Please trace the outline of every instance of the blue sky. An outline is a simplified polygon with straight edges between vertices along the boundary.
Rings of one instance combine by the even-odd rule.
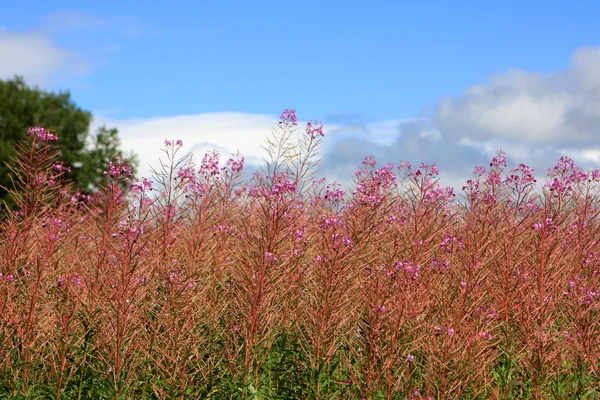
[[[0,58],[9,61],[0,67],[0,79],[20,74],[30,83],[52,90],[69,89],[78,105],[95,113],[97,124],[103,123],[120,128],[125,146],[140,151],[145,165],[159,155],[160,137],[184,136],[187,149],[195,153],[214,148],[226,154],[239,150],[258,163],[262,141],[284,108],[295,108],[301,121],[318,119],[326,123],[325,171],[338,177],[371,153],[382,162],[414,161],[436,162],[452,184],[465,178],[475,165],[488,160],[495,149],[503,147],[516,162],[526,162],[544,172],[561,155],[570,155],[585,165],[600,164],[600,137],[593,127],[600,119],[600,74],[600,30],[597,26],[600,3],[595,1],[324,1],[283,2],[259,1],[167,1],[23,1],[15,2],[0,14]]]

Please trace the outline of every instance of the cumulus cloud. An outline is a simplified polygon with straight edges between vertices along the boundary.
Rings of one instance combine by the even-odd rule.
[[[417,167],[422,162],[428,164],[436,164],[441,170],[440,178],[443,184],[459,188],[472,171],[475,165],[485,164],[490,161],[486,154],[476,147],[457,142],[441,135],[431,120],[424,118],[419,119],[388,121],[384,124],[378,123],[366,124],[362,125],[363,136],[352,135],[351,132],[356,130],[355,126],[344,125],[337,127],[327,139],[329,142],[324,155],[323,176],[332,177],[345,186],[351,185],[354,171],[360,167],[364,158],[369,155],[376,156],[378,168],[388,163],[396,165],[401,161],[408,161]]]
[[[340,175],[357,166],[366,155],[374,155],[382,166],[389,161],[396,164],[402,159],[414,163],[436,163],[440,169],[442,183],[460,188],[475,166],[488,164],[495,151],[501,149],[507,152],[510,164],[524,163],[536,169],[537,176],[541,179],[560,156],[569,156],[585,169],[594,168],[600,164],[600,80],[600,47],[585,47],[574,52],[567,69],[547,74],[541,74],[515,70],[493,75],[487,82],[467,88],[462,95],[455,97],[441,97],[435,106],[424,109],[421,118],[405,121],[397,121],[383,125],[359,123],[360,118],[355,115],[336,129],[338,135],[325,158],[326,169]]]
[[[365,121],[360,114],[343,113],[326,116],[323,162],[319,176],[349,186],[352,182],[354,173],[366,156],[375,155],[380,166],[390,162],[396,165],[405,160],[417,165],[421,162],[438,165],[442,184],[460,189],[476,165],[487,165],[497,149],[507,151],[509,166],[524,163],[534,168],[540,179],[561,155],[572,157],[583,168],[595,168],[600,162],[600,144],[598,130],[600,126],[600,47],[581,48],[573,54],[568,69],[548,74],[541,74],[515,70],[491,76],[487,82],[467,88],[462,95],[455,97],[442,97],[435,106],[424,109],[419,117],[405,120]],[[149,165],[158,165],[161,145],[165,138],[184,140],[184,151],[192,151],[198,164],[205,152],[214,149],[220,151],[225,159],[239,150],[245,156],[250,169],[256,169],[266,155],[262,147],[278,116],[237,113],[212,113],[159,118],[122,120],[99,117],[95,124],[105,123],[120,130],[124,147],[138,153],[141,163],[140,175],[148,175]],[[303,131],[303,123],[299,123],[299,132]]]
[[[530,145],[550,144],[581,149],[597,142],[600,123],[600,47],[581,48],[573,54],[569,66],[566,70],[544,75],[519,71],[511,71],[493,76],[488,83],[474,86],[466,90],[461,97],[441,97],[436,110],[436,123],[443,134],[456,140],[467,139],[478,141],[493,139],[502,139]]]

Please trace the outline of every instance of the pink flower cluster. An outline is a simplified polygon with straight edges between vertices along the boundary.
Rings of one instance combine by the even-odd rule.
[[[57,281],[57,286],[59,287],[63,287],[69,284],[72,284],[76,286],[85,286],[81,280],[81,276],[77,274],[73,274],[73,275],[65,277],[61,276],[58,276]]]
[[[444,249],[446,252],[451,253],[455,252],[459,249],[465,249],[465,245],[462,239],[447,234],[444,238],[440,244],[440,248]]]
[[[537,182],[533,174],[534,169],[527,166],[523,164],[519,164],[518,168],[516,168],[511,171],[512,173],[508,179],[510,181],[514,183],[518,186],[528,185]]]
[[[52,170],[59,173],[64,172],[71,172],[71,171],[70,167],[66,166],[62,163],[61,162],[57,162],[52,166]]]
[[[323,214],[321,217],[321,222],[319,226],[319,230],[328,229],[326,228],[339,229],[344,229],[345,225],[342,219],[341,218],[334,215],[330,216]]]
[[[105,175],[109,175],[114,178],[122,174],[122,173],[126,175],[128,178],[132,176],[132,172],[131,168],[126,162],[121,164],[110,161],[109,164],[110,166],[109,171],[104,171],[103,174]]]
[[[170,141],[172,140],[165,139],[164,143],[166,147],[171,147],[174,145],[178,147],[182,147],[183,145],[183,144],[182,140]]]
[[[291,109],[285,109],[281,115],[280,114],[280,119],[279,124],[282,124],[297,125],[297,122],[296,111]]]
[[[227,163],[227,167],[230,171],[235,172],[240,172],[243,170],[244,166],[244,161],[245,161],[244,157],[242,157],[238,155],[237,157],[233,157],[228,159]]]
[[[132,184],[131,187],[134,191],[135,192],[139,194],[146,193],[150,191],[152,191],[152,181],[151,181],[144,177],[140,180],[141,179],[136,179],[136,183]]]
[[[316,136],[316,134],[318,134],[322,137],[324,137],[323,129],[323,125],[317,121],[314,121],[314,123],[308,122],[306,128],[306,132],[310,137],[314,139]]]
[[[338,188],[333,188],[334,185],[328,185],[326,189],[324,199],[327,200],[338,203],[343,203],[345,199],[345,192],[342,190]]]
[[[583,182],[588,179],[588,175],[575,165],[575,163],[572,159],[562,156],[557,162],[557,163],[553,168],[549,169],[548,176],[551,180],[543,186],[556,196],[564,194],[567,195],[573,191],[575,186]],[[594,177],[594,173],[592,172],[592,178]]]
[[[55,133],[44,128],[39,126],[35,126],[37,127],[30,127],[26,136],[34,136],[37,140],[44,141],[58,141],[58,137]]]
[[[391,163],[387,165],[374,171],[370,171],[365,168],[361,169],[356,172],[358,179],[358,183],[353,193],[356,200],[361,203],[381,204],[385,196],[385,190],[392,188],[397,186],[396,177],[392,170],[394,167]],[[372,168],[377,164],[373,156],[368,156],[363,161],[363,165]]]
[[[220,173],[220,169],[219,165],[220,159],[220,154],[215,151],[207,152],[203,157],[201,165],[198,173],[208,176],[218,176]]]
[[[262,185],[258,187],[254,186],[250,187],[247,192],[249,197],[254,198],[262,197],[262,198],[279,200],[284,198],[286,194],[294,194],[297,190],[296,182],[289,178],[289,173],[279,173],[275,172],[274,175],[268,178],[272,182],[270,191],[266,185]],[[258,181],[264,181],[264,177],[258,171],[253,177]]]

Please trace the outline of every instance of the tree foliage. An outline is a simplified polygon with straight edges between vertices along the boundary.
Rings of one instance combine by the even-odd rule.
[[[61,152],[60,158],[71,166],[69,177],[81,192],[90,193],[95,191],[102,179],[103,171],[108,170],[110,161],[121,152],[119,148],[120,144],[117,129],[101,126],[93,136],[89,132],[92,119],[91,112],[79,108],[72,99],[69,90],[56,93],[44,91],[36,87],[28,87],[21,76],[13,79],[4,81],[0,79],[0,201],[5,200],[10,206],[11,202],[7,195],[7,188],[11,187],[10,165],[14,163],[14,148],[18,141],[24,138],[29,127],[39,126],[55,131],[59,137],[58,145]],[[134,172],[137,162],[135,157],[132,153],[129,157]]]

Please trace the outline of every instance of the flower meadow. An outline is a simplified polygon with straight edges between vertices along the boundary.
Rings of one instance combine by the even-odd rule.
[[[488,166],[478,166],[459,194],[439,184],[437,166],[402,162],[378,167],[375,158],[367,157],[355,172],[353,188],[345,193],[338,184],[315,179],[324,138],[322,125],[316,120],[299,129],[294,110],[285,110],[266,142],[266,168],[244,180],[244,159],[238,154],[221,163],[220,153],[207,153],[197,167],[188,155],[180,155],[181,140],[165,140],[164,157],[152,178],[127,183],[132,174],[126,159],[113,159],[99,191],[89,196],[72,191],[68,179],[69,169],[55,148],[61,134],[33,127],[16,149],[13,196],[17,208],[3,210],[0,234],[0,397],[15,399],[465,399],[597,399],[599,385],[600,170],[584,172],[567,157],[560,158],[538,189],[532,169],[523,164],[509,169],[505,153],[498,151]]]

